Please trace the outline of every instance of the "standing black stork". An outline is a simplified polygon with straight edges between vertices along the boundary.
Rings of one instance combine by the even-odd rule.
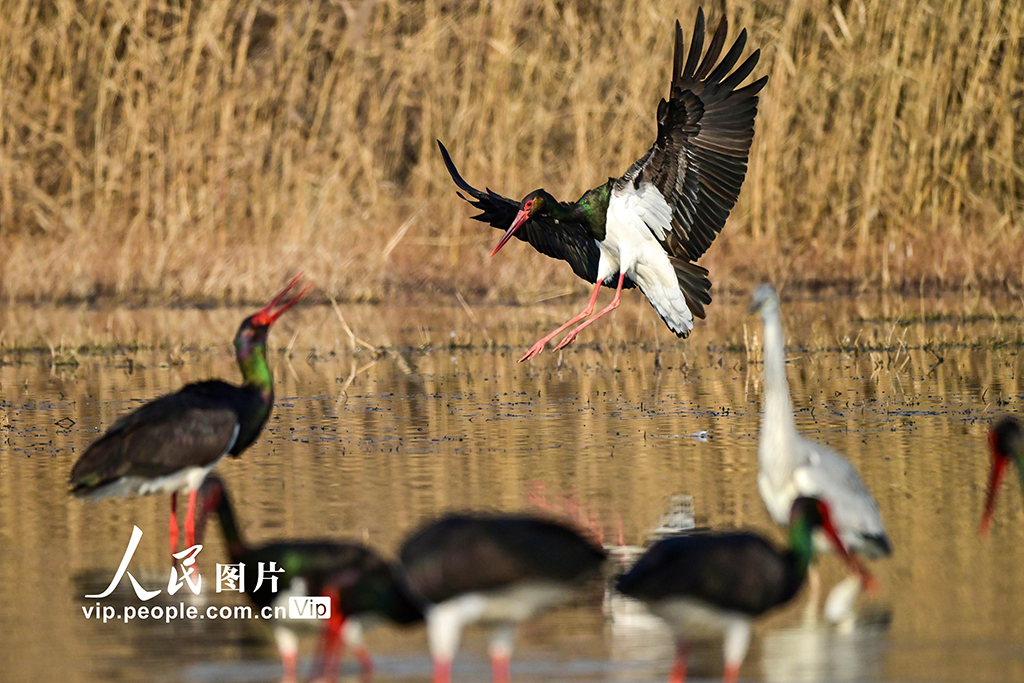
[[[735,683],[749,645],[753,619],[791,600],[802,586],[815,551],[813,532],[820,528],[859,575],[865,586],[871,588],[875,580],[847,551],[833,525],[827,504],[812,498],[798,498],[791,507],[790,548],[781,551],[758,535],[747,533],[696,533],[666,538],[652,545],[630,570],[618,579],[616,587],[621,593],[645,602],[650,610],[669,624],[676,638],[676,657],[669,679],[670,683],[685,682],[689,639],[695,636],[724,635],[725,683]]]
[[[200,529],[205,526],[206,517],[215,510],[218,515],[231,563],[244,567],[243,586],[250,599],[262,611],[272,615],[274,635],[282,661],[285,682],[294,682],[297,678],[298,630],[318,627],[322,622],[316,619],[287,619],[290,597],[331,597],[331,613],[323,631],[321,668],[325,680],[333,680],[337,674],[345,644],[350,645],[360,664],[364,680],[372,676],[373,664],[362,638],[364,628],[380,618],[402,625],[423,621],[423,615],[416,600],[407,588],[400,568],[385,561],[371,549],[359,543],[324,540],[294,540],[274,542],[256,547],[247,546],[238,527],[226,488],[217,475],[211,475],[202,483]],[[276,587],[265,579],[256,591],[257,573],[261,562],[264,567],[272,566],[284,570]]]
[[[217,379],[189,384],[177,392],[155,399],[121,418],[101,437],[92,443],[74,465],[70,477],[71,493],[80,498],[96,499],[131,494],[171,493],[170,542],[172,555],[178,544],[177,493],[184,490],[190,493],[186,524],[186,546],[194,545],[194,519],[196,491],[206,476],[226,454],[237,457],[255,441],[270,414],[274,401],[273,382],[266,355],[267,334],[271,325],[306,294],[312,285],[308,285],[282,306],[285,297],[301,278],[300,273],[266,307],[243,321],[234,339],[237,361],[245,381],[239,387]]]
[[[400,559],[412,590],[424,599],[430,649],[434,665],[434,683],[449,683],[451,676],[451,667],[464,625],[483,621],[493,629],[489,647],[494,683],[509,683],[509,667],[516,627],[542,611],[566,601],[589,580],[598,576],[607,555],[602,548],[562,523],[527,514],[468,513],[448,515],[415,531],[401,546]]]
[[[705,318],[704,305],[710,303],[708,271],[694,262],[711,246],[736,202],[744,180],[760,90],[768,80],[766,76],[742,88],[735,88],[751,73],[760,58],[757,50],[730,74],[746,43],[745,29],[716,67],[726,40],[727,22],[723,16],[702,60],[701,56],[705,35],[704,13],[699,9],[689,53],[684,57],[683,33],[677,20],[672,82],[668,101],[662,100],[657,111],[658,137],[652,148],[622,175],[586,192],[576,203],[559,202],[543,189],[531,192],[519,203],[489,190],[479,191],[462,179],[444,146],[438,141],[442,157],[456,185],[470,196],[458,194],[482,212],[474,218],[505,231],[492,256],[513,236],[525,241],[545,255],[567,261],[576,275],[595,285],[586,309],[534,344],[519,362],[535,357],[555,335],[592,314],[601,285],[617,288],[611,304],[569,332],[556,348],[570,345],[581,330],[619,306],[622,289],[638,286],[667,325],[679,338],[688,336],[696,317]]]
[[[1022,492],[1024,494],[1024,430],[1021,425],[1015,418],[1007,416],[999,421],[989,433],[989,444],[992,460],[991,475],[979,532],[983,536],[987,534],[991,524],[996,498],[1007,467],[1011,460],[1015,461]]]

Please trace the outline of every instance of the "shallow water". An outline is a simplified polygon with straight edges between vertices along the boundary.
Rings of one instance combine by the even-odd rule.
[[[697,523],[715,528],[746,527],[780,540],[758,497],[755,478],[760,393],[759,322],[745,315],[745,300],[717,301],[689,340],[675,340],[646,305],[631,299],[612,319],[589,329],[577,347],[520,365],[514,361],[545,329],[574,312],[576,303],[517,308],[382,309],[343,305],[339,310],[357,338],[392,350],[374,352],[351,340],[331,306],[296,309],[272,331],[273,358],[278,400],[267,431],[245,455],[217,467],[230,487],[248,541],[328,536],[359,538],[389,553],[415,524],[450,508],[525,509],[542,499],[600,530],[609,543],[640,544],[676,494],[691,494]],[[858,624],[844,631],[805,625],[806,593],[759,624],[741,677],[755,681],[1024,681],[1024,506],[1012,481],[1004,486],[991,536],[981,541],[976,533],[988,468],[984,434],[993,419],[1023,402],[1019,299],[864,299],[784,301],[791,386],[800,430],[838,449],[854,462],[878,500],[897,554],[872,565],[882,590],[860,599]],[[66,496],[67,472],[84,447],[125,411],[189,381],[209,377],[238,378],[228,342],[246,310],[0,308],[0,528],[0,656],[6,681],[276,681],[281,672],[265,625],[237,620],[107,623],[83,617],[84,595],[104,589],[125,550],[133,523],[145,532],[130,569],[146,588],[166,587],[167,496],[84,503]],[[667,673],[672,646],[660,624],[610,596],[592,595],[523,629],[512,668],[515,681],[662,681]],[[424,631],[379,628],[368,635],[381,681],[430,679]],[[487,679],[484,639],[471,631],[455,665],[456,680]],[[712,679],[721,676],[721,650],[712,645],[693,649],[691,676]],[[225,557],[216,529],[201,556],[207,567]],[[837,560],[822,561],[826,588],[843,576]],[[242,603],[204,589],[197,606]],[[119,589],[105,604],[139,602]],[[301,648],[307,660],[315,647],[311,638]]]

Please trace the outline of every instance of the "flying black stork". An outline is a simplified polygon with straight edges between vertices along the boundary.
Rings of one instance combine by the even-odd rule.
[[[418,602],[407,588],[400,568],[384,560],[371,549],[359,543],[328,540],[298,540],[280,541],[254,547],[246,545],[239,529],[225,485],[216,475],[210,475],[200,487],[201,512],[199,528],[204,529],[207,515],[217,512],[231,562],[244,568],[242,587],[255,605],[272,616],[274,634],[283,665],[285,682],[295,682],[297,674],[298,632],[305,629],[315,629],[323,622],[316,619],[289,619],[289,597],[328,597],[332,600],[330,617],[324,625],[320,664],[324,679],[332,680],[336,677],[345,645],[349,645],[360,664],[364,681],[372,677],[373,663],[362,639],[363,629],[381,619],[404,625],[423,621],[423,615]],[[283,570],[276,585],[265,579],[256,589],[260,565],[268,569],[272,567]]]
[[[305,295],[312,285],[308,285],[284,304],[285,297],[300,280],[300,273],[266,307],[243,321],[234,339],[236,357],[245,382],[239,387],[217,379],[188,384],[179,391],[153,400],[116,421],[104,435],[92,443],[74,465],[70,477],[71,493],[80,498],[94,499],[131,494],[171,493],[170,542],[172,555],[178,543],[177,493],[184,490],[190,493],[186,524],[186,546],[194,545],[194,521],[196,491],[206,476],[226,454],[237,457],[255,441],[270,414],[274,402],[273,379],[267,363],[266,344],[270,326]]]
[[[509,683],[509,667],[516,627],[542,611],[566,601],[588,581],[598,576],[607,555],[602,548],[565,524],[542,517],[524,514],[468,513],[450,515],[428,524],[412,534],[401,546],[400,558],[412,590],[424,599],[430,649],[434,665],[434,683],[449,683],[452,664],[464,626],[482,621],[493,629],[489,644],[494,683]]]
[[[841,539],[848,551],[876,559],[891,555],[892,547],[875,500],[852,464],[840,454],[828,447],[804,437],[797,431],[786,374],[784,340],[777,293],[771,285],[758,286],[752,297],[751,312],[760,312],[764,326],[763,354],[764,358],[764,402],[758,450],[759,469],[758,486],[765,505],[777,524],[786,525],[794,499],[803,496],[818,498],[828,503]],[[858,582],[839,585],[830,596],[825,611],[831,621],[842,621],[857,594],[844,597],[844,591],[858,588]],[[812,572],[812,605],[817,602],[818,583],[817,574]],[[832,548],[819,536],[819,551]]]
[[[652,545],[630,570],[618,579],[616,588],[624,594],[644,602],[652,612],[668,623],[676,639],[676,657],[669,679],[670,683],[685,682],[690,638],[714,635],[724,635],[725,683],[735,683],[749,645],[753,620],[773,608],[784,604],[794,597],[804,582],[815,551],[814,532],[820,529],[861,578],[866,587],[872,588],[875,581],[845,548],[833,523],[827,503],[809,498],[797,498],[792,507],[789,534],[791,547],[781,551],[759,535],[748,533],[696,533],[668,537]]]
[[[1024,493],[1024,430],[1021,425],[1015,418],[1007,416],[999,421],[988,434],[992,460],[991,475],[979,532],[983,536],[987,534],[990,528],[996,499],[1000,485],[1010,461],[1015,461],[1022,491]]]
[[[590,190],[574,203],[559,202],[543,189],[531,192],[519,203],[489,190],[476,190],[461,177],[444,146],[438,141],[442,157],[456,185],[469,196],[458,194],[482,212],[473,218],[505,231],[491,257],[514,235],[547,256],[567,261],[576,275],[595,285],[586,309],[534,344],[519,362],[534,358],[556,334],[592,315],[601,285],[617,288],[612,302],[594,316],[569,332],[555,348],[562,348],[573,342],[580,331],[619,306],[622,290],[637,285],[669,328],[680,337],[687,337],[696,317],[705,318],[704,305],[711,303],[709,272],[694,262],[711,246],[736,202],[744,180],[760,90],[765,86],[767,76],[737,90],[759,61],[759,51],[755,51],[733,71],[747,41],[744,29],[724,57],[718,61],[726,42],[727,22],[723,16],[702,60],[706,19],[699,9],[689,53],[684,55],[683,32],[677,20],[673,69],[669,100],[662,100],[657,110],[658,136],[652,148],[622,175]]]

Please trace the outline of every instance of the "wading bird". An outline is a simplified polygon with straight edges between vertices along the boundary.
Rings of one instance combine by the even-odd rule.
[[[668,623],[676,640],[676,657],[669,679],[670,683],[682,683],[685,679],[690,638],[710,635],[724,636],[725,683],[735,683],[749,646],[753,618],[789,601],[802,586],[815,551],[812,534],[820,529],[870,589],[874,580],[845,549],[832,523],[827,504],[810,498],[799,498],[793,503],[790,521],[790,548],[780,551],[760,536],[748,533],[697,533],[665,538],[651,546],[630,570],[618,579],[616,588],[624,594],[643,601],[653,613]]]
[[[1024,492],[1024,431],[1018,421],[1012,417],[1005,417],[990,430],[989,439],[992,461],[991,475],[979,532],[983,536],[988,533],[992,519],[996,498],[1007,467],[1011,460],[1015,461],[1022,492]]]
[[[486,623],[493,629],[489,644],[494,683],[507,683],[516,627],[542,611],[566,601],[588,581],[598,576],[607,555],[603,549],[564,524],[531,515],[471,513],[449,515],[414,532],[401,546],[400,558],[412,590],[426,601],[425,611],[430,649],[434,665],[434,683],[449,683],[451,676],[451,666],[464,626],[476,622]]]
[[[332,680],[336,677],[345,645],[349,645],[360,664],[364,680],[372,676],[373,664],[362,638],[364,628],[381,619],[402,625],[423,621],[423,616],[416,600],[406,588],[401,569],[385,561],[369,548],[359,543],[324,540],[295,540],[274,542],[256,547],[247,546],[242,538],[225,486],[219,478],[214,475],[207,478],[200,490],[202,515],[199,529],[204,528],[207,515],[217,511],[231,563],[242,567],[242,585],[252,602],[260,609],[268,608],[274,624],[273,630],[284,669],[284,682],[294,682],[297,677],[298,630],[315,629],[324,623],[321,665],[324,679]],[[293,597],[330,597],[332,611],[326,623],[318,619],[288,619],[289,601]],[[261,564],[264,569],[272,567],[283,571],[276,575],[277,585],[273,584],[268,573],[257,589]]]
[[[767,76],[736,90],[758,63],[758,50],[730,73],[746,45],[746,30],[742,31],[729,51],[718,61],[726,41],[727,23],[723,17],[702,60],[701,55],[705,37],[704,13],[699,9],[689,53],[685,55],[682,30],[677,21],[670,99],[661,101],[657,112],[658,136],[652,148],[622,175],[588,191],[575,203],[559,202],[543,189],[531,192],[519,203],[489,190],[479,191],[462,179],[444,146],[438,141],[442,157],[456,185],[470,197],[458,193],[482,213],[473,218],[505,231],[492,256],[513,236],[525,241],[545,255],[567,261],[576,275],[595,285],[586,309],[534,344],[519,362],[535,357],[554,336],[592,314],[601,285],[617,288],[612,303],[568,333],[556,348],[570,345],[581,330],[619,306],[622,290],[637,285],[669,328],[685,339],[694,325],[694,316],[705,318],[704,306],[710,302],[708,271],[694,262],[711,246],[736,202],[746,171],[760,89],[766,84]]]
[[[888,557],[892,551],[876,502],[853,466],[845,458],[829,448],[803,437],[797,432],[786,375],[783,332],[780,317],[778,296],[771,285],[760,285],[753,294],[751,312],[760,312],[764,325],[764,400],[758,454],[759,465],[758,486],[765,505],[777,524],[786,525],[794,500],[803,496],[816,498],[827,502],[841,540],[848,551],[872,558]],[[812,607],[817,601],[817,576],[812,572]],[[836,621],[846,609],[825,609],[835,613],[831,618]],[[827,550],[830,546],[819,538],[819,550]]]
[[[194,545],[194,517],[197,488],[224,455],[238,456],[253,443],[270,415],[274,400],[273,382],[266,355],[267,334],[271,325],[307,293],[310,284],[283,305],[285,297],[301,278],[299,274],[266,307],[243,321],[234,340],[237,361],[245,381],[239,387],[215,379],[189,384],[177,392],[155,399],[121,418],[101,437],[92,443],[73,467],[70,478],[71,492],[77,497],[95,499],[132,494],[171,493],[170,542],[172,555],[178,544],[177,495],[180,490],[190,492],[186,523],[186,546]]]

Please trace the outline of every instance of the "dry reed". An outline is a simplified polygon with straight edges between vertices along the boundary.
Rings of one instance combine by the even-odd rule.
[[[518,198],[541,185],[567,200],[623,170],[651,144],[657,100],[666,94],[676,17],[688,34],[698,2],[505,0],[483,3],[425,0],[166,0],[160,1],[4,0],[0,19],[0,292],[8,298],[75,299],[105,295],[159,301],[262,300],[273,283],[302,268],[343,300],[376,300],[401,294],[452,294],[451,298],[533,301],[583,289],[566,267],[520,246],[490,262],[485,255],[497,232],[470,221],[437,155],[434,138],[445,140],[468,180]],[[706,257],[719,291],[743,287],[755,280],[801,283],[833,282],[882,287],[981,285],[1024,282],[1021,236],[1024,206],[1024,4],[1019,0],[761,2],[728,3],[732,37],[744,26],[763,55],[757,73],[772,76],[763,94],[747,182],[726,231]],[[712,24],[722,12],[720,3],[707,3]]]

